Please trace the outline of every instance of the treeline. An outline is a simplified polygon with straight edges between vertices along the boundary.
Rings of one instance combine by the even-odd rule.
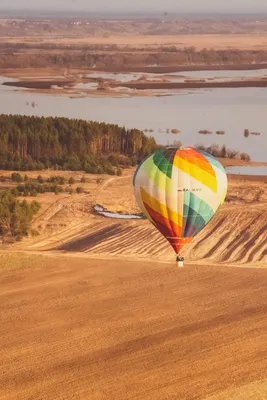
[[[77,181],[72,177],[66,179],[62,176],[56,175],[50,177],[46,179],[40,175],[35,179],[31,179],[26,175],[22,176],[19,172],[12,172],[11,179],[13,182],[20,183],[17,187],[11,189],[11,193],[17,196],[23,196],[25,197],[30,196],[34,197],[39,194],[51,192],[50,193],[58,194],[64,192],[72,195],[74,192],[72,185]],[[84,189],[82,186],[77,186],[75,191],[79,194],[79,193],[83,193]],[[5,182],[10,179],[0,176],[0,181]],[[86,181],[85,177],[83,176],[80,181],[81,183],[85,183]],[[62,185],[69,185],[65,187]]]
[[[227,65],[251,65],[267,63],[267,52],[260,50],[233,50],[229,49],[225,50],[206,49],[196,50],[195,47],[189,47],[182,49],[175,46],[160,46],[156,48],[150,49],[146,47],[142,49],[121,49],[117,50],[105,48],[99,46],[97,51],[95,49],[74,49],[69,48],[64,50],[58,49],[51,50],[51,53],[47,52],[42,52],[41,48],[34,52],[28,51],[23,47],[16,49],[14,48],[4,49],[0,61],[0,68],[40,68],[47,67],[80,68],[90,68],[95,67],[99,69],[104,68],[132,68],[150,65],[171,66],[180,66]]]
[[[116,174],[123,167],[134,165],[157,148],[154,138],[145,136],[143,132],[136,129],[127,130],[123,127],[116,125],[66,118],[39,117],[1,114],[0,119],[0,169],[13,170],[41,170],[45,168],[52,168],[62,170],[83,170],[88,173],[99,173]]]
[[[240,152],[237,150],[226,148],[226,146],[225,145],[221,146],[217,145],[206,146],[202,145],[197,145],[196,147],[200,150],[210,154],[215,157],[226,158],[239,160],[250,161],[251,159],[248,153],[242,152]]]
[[[17,200],[15,194],[11,193],[12,192],[7,190],[0,193],[0,238],[2,242],[9,238],[20,240],[25,236],[29,234],[30,229],[33,216],[37,213],[40,207],[39,203],[35,201],[28,203],[25,200],[21,201]]]

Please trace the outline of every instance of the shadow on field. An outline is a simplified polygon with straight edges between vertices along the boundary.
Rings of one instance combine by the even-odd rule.
[[[55,250],[60,250],[73,252],[84,252],[92,248],[102,242],[113,236],[119,235],[122,230],[121,224],[114,224],[114,225],[106,227],[98,231],[84,236],[78,239],[73,240],[63,244],[53,249]]]

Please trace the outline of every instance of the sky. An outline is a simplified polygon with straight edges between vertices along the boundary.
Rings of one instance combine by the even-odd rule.
[[[32,10],[57,10],[96,11],[105,12],[112,11],[116,12],[139,11],[139,12],[146,11],[154,12],[158,11],[177,12],[214,12],[222,12],[226,13],[237,12],[241,13],[254,12],[267,12],[267,0],[233,0],[229,1],[215,0],[136,0],[132,1],[128,0],[47,0],[0,0],[0,9],[4,9],[21,10],[25,9]]]

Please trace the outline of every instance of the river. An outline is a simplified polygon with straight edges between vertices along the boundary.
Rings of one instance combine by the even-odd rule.
[[[57,116],[107,122],[121,125],[128,128],[153,129],[149,135],[153,135],[159,144],[171,144],[176,140],[180,140],[185,145],[191,145],[202,144],[206,145],[217,144],[249,153],[252,159],[256,161],[267,161],[267,131],[266,114],[267,88],[235,88],[195,90],[171,91],[169,96],[127,97],[95,97],[73,98],[63,95],[40,94],[33,91],[29,92],[21,89],[1,85],[7,78],[1,77],[0,82],[0,112],[6,114],[20,114],[42,116]],[[245,128],[252,132],[260,132],[259,136],[250,135],[247,139],[243,134]],[[200,135],[198,130],[211,130],[214,134]],[[167,129],[176,129],[182,132],[176,135],[166,132]],[[215,131],[225,131],[225,135],[216,135]],[[240,75],[249,73],[246,71],[234,71]],[[218,76],[219,71],[214,71],[214,75]],[[249,72],[252,74],[257,75],[254,70]],[[200,71],[208,76],[207,71]],[[228,76],[225,70],[223,76]],[[195,76],[196,72],[189,74]],[[34,101],[35,106],[31,107]]]

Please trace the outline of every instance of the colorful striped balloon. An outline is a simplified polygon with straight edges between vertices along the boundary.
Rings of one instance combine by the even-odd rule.
[[[138,166],[133,179],[134,191],[137,203],[150,222],[156,227],[169,242],[178,255],[185,244],[190,243],[193,239],[209,222],[225,199],[227,191],[227,176],[223,167],[213,156],[191,147],[183,147],[179,149],[171,147],[158,151],[148,157]]]

